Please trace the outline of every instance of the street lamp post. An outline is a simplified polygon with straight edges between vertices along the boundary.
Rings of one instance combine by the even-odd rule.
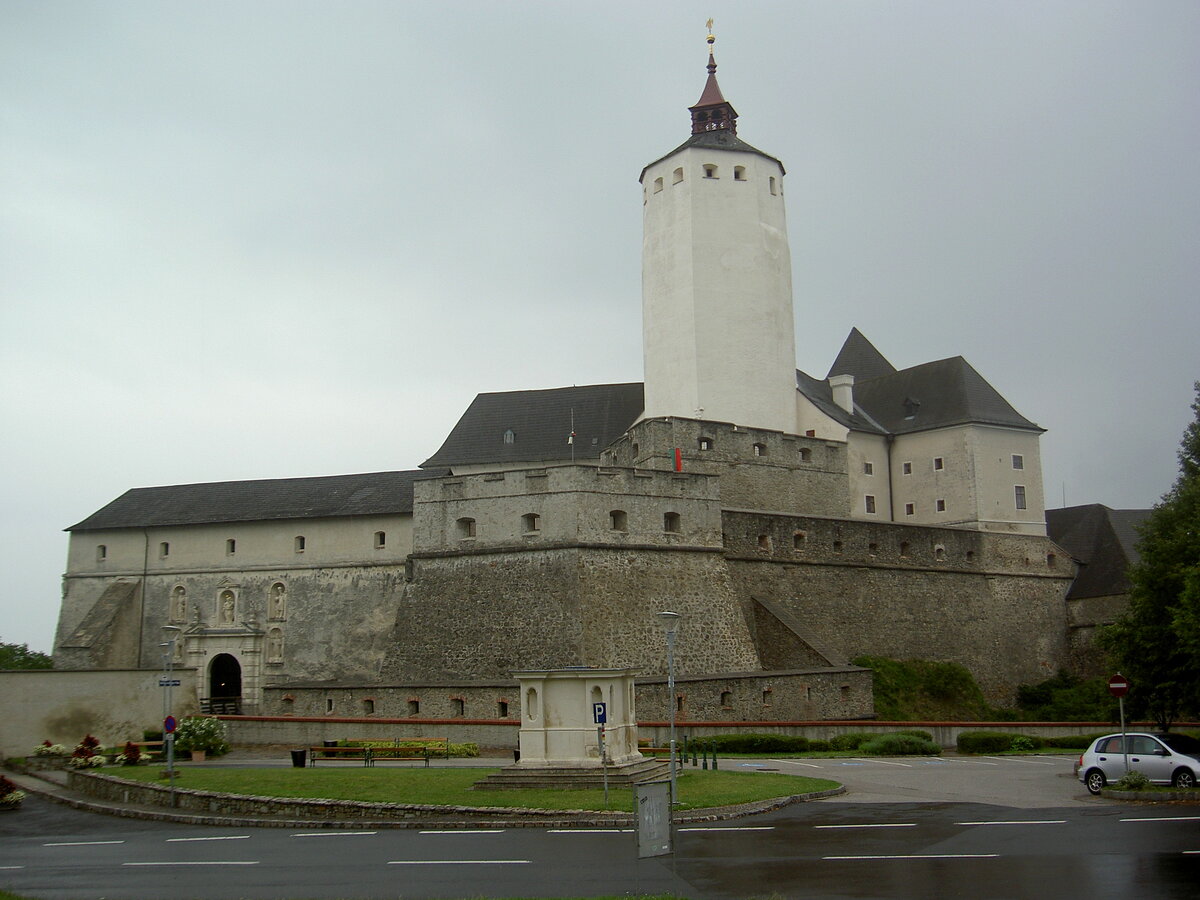
[[[666,628],[667,648],[668,678],[669,729],[670,779],[672,804],[677,803],[677,767],[676,744],[676,703],[674,683],[674,650],[678,621],[681,617],[680,614],[670,611],[663,611],[656,614]]]
[[[171,715],[173,678],[173,666],[176,644],[182,628],[172,625],[164,625],[162,629],[165,640],[161,645],[164,649],[164,695],[163,722],[165,731],[167,718]],[[174,806],[174,780],[175,776],[174,761],[174,732],[164,733],[168,780],[171,793],[171,805]]]

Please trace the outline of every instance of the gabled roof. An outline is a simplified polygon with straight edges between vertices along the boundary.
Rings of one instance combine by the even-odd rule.
[[[986,424],[1038,431],[1045,431],[1020,414],[962,357],[952,357],[856,382],[853,391],[855,405],[891,434],[904,434],[961,424]]]
[[[858,431],[880,434],[887,433],[856,407],[856,412],[852,415],[833,401],[832,389],[828,381],[819,379],[809,375],[801,370],[797,370],[797,388],[816,408],[843,426]]]
[[[857,381],[896,373],[896,369],[857,328],[853,327],[831,367],[826,377],[848,374],[854,376]]]
[[[485,393],[477,395],[437,452],[423,463],[421,467],[511,463],[598,458],[601,450],[625,433],[641,414],[644,407],[643,386],[640,382],[581,386],[544,390]],[[571,443],[572,421],[575,434],[573,456]],[[506,434],[511,432],[511,441],[506,441]]]
[[[1118,595],[1128,593],[1130,585],[1127,575],[1128,566],[1140,560],[1135,546],[1138,539],[1136,528],[1151,514],[1149,509],[1125,509],[1115,510],[1100,504],[1046,510],[1047,533],[1050,539],[1066,550],[1081,566],[1068,594],[1068,599]]]
[[[413,506],[413,484],[416,480],[442,476],[446,471],[403,471],[318,477],[206,483],[131,489],[90,516],[65,530],[72,531],[290,519],[411,513]]]

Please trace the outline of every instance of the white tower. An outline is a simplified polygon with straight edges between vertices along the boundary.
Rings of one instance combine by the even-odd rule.
[[[645,418],[667,417],[698,418],[795,433],[797,428],[794,323],[791,290],[791,269],[783,200],[783,165],[736,137],[736,112],[724,99],[717,82],[709,34],[708,78],[701,99],[691,108],[692,134],[680,147],[644,168],[643,315]]]

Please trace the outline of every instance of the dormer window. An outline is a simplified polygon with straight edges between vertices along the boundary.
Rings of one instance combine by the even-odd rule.
[[[515,432],[508,428],[503,435],[503,443],[507,445],[511,445],[515,443]]]
[[[903,405],[905,412],[905,419],[913,419],[917,414],[921,405],[919,400],[911,398],[907,398],[903,401]]]

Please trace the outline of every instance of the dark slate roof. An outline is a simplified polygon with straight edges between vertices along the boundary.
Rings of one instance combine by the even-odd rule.
[[[797,388],[814,406],[839,423],[854,430],[882,434],[886,432],[857,408],[854,414],[848,413],[834,402],[831,387],[828,381],[819,379],[809,375],[801,370],[797,370]]]
[[[92,515],[66,530],[72,531],[289,519],[409,513],[413,510],[413,481],[444,475],[445,471],[414,470],[349,475],[193,484],[131,489]]]
[[[855,326],[851,331],[838,354],[826,377],[848,374],[854,376],[857,381],[896,373],[896,369]]]
[[[1044,430],[1021,415],[962,357],[953,357],[912,367],[889,374],[856,382],[853,389],[855,405],[891,434],[902,434],[961,424],[988,424],[1040,431]]]
[[[688,147],[694,147],[722,151],[737,151],[753,153],[775,162],[779,165],[782,174],[786,174],[782,162],[777,158],[757,149],[727,130],[710,131],[692,135],[680,145],[668,153],[656,159],[644,167],[639,177],[639,183],[643,179],[648,168]]]
[[[1151,510],[1127,509],[1115,510],[1100,504],[1046,510],[1047,533],[1052,540],[1067,551],[1081,566],[1068,594],[1069,599],[1117,595],[1128,593],[1130,586],[1126,573],[1129,565],[1138,561],[1136,546],[1138,538],[1136,527],[1145,521]]]
[[[640,382],[581,386],[544,390],[486,393],[478,394],[437,452],[423,463],[421,467],[484,464],[499,464],[572,459],[572,447],[568,442],[574,419],[574,458],[578,460],[598,458],[600,451],[622,435],[637,420],[644,408],[643,386]],[[504,442],[507,431],[513,432],[513,443]]]

